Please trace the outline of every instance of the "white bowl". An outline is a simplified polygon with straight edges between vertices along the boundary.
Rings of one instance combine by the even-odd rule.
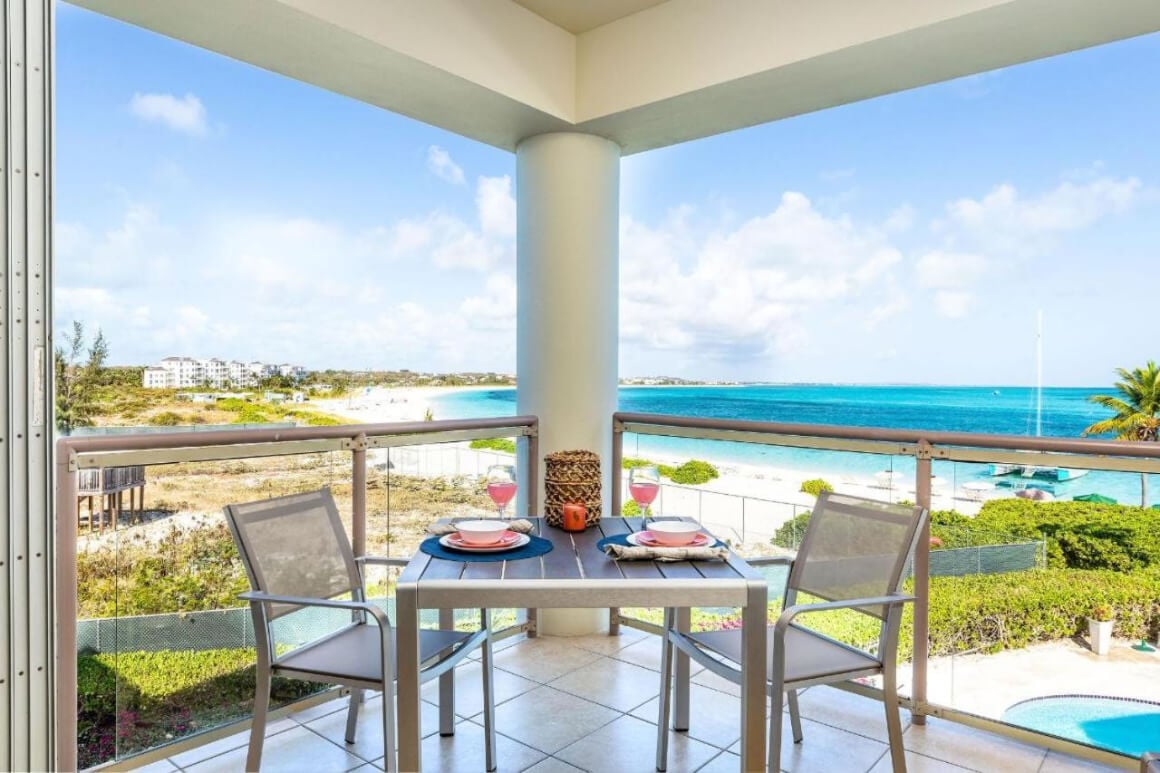
[[[497,543],[508,527],[508,522],[496,520],[467,520],[458,522],[456,526],[464,542],[473,545],[487,545]]]
[[[693,541],[700,532],[699,524],[680,521],[655,521],[647,525],[647,530],[652,533],[658,543],[668,546],[684,546]]]

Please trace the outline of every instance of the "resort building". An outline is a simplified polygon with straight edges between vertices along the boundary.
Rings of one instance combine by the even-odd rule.
[[[198,359],[186,357],[167,357],[156,366],[145,368],[143,376],[143,387],[148,388],[185,388],[207,386],[215,388],[246,387],[256,386],[263,379],[279,375],[299,381],[305,378],[307,371],[303,366],[288,364],[265,364],[257,361],[246,363],[235,361],[226,361],[216,358]]]
[[[575,449],[596,453],[606,514],[621,484],[620,432],[676,432],[700,439],[721,437],[695,419],[661,426],[617,415],[621,166],[622,157],[1158,31],[1160,6],[1155,0],[725,0],[343,0],[248,0],[75,0],[83,8],[424,123],[515,155],[518,414],[526,419],[448,429],[444,442],[483,438],[490,426],[517,436],[532,486],[520,486],[515,512],[546,500],[544,455]],[[78,673],[76,490],[78,470],[245,457],[244,453],[349,454],[354,508],[366,487],[366,448],[407,444],[413,437],[369,438],[355,428],[305,427],[205,456],[196,438],[167,435],[53,439],[52,314],[54,292],[52,244],[55,0],[6,0],[4,218],[9,252],[3,292],[9,314],[3,353],[9,388],[4,430],[5,494],[0,557],[0,769],[77,769]],[[550,581],[549,600],[523,631],[537,635],[496,653],[501,765],[514,768],[652,770],[657,729],[672,737],[674,768],[761,769],[766,745],[764,689],[724,687],[708,670],[692,674],[694,700],[678,692],[670,714],[678,733],[656,723],[662,651],[656,635],[591,636],[609,630],[609,613]],[[974,714],[928,684],[929,540],[919,539],[914,555],[912,661],[905,671],[906,756],[915,770],[1071,770],[1139,766],[1124,754],[1090,747]],[[787,724],[780,767],[796,770],[888,770],[881,686],[866,678],[839,690],[811,686],[801,697],[805,743],[788,742],[801,728]],[[413,666],[398,669],[399,692],[415,700],[398,714],[400,769],[477,769],[482,760],[484,699],[477,694],[442,714],[433,701],[458,689],[450,675],[419,693],[417,634],[398,646]],[[332,692],[271,719],[265,769],[349,769],[383,764],[384,739],[361,730],[358,744],[344,743],[345,715]],[[1156,472],[1157,451],[1083,439],[1049,447],[1047,439],[1018,438],[971,459],[1000,462],[1065,449],[1071,466]],[[147,756],[118,765],[156,764],[156,769],[243,769],[241,726],[184,739],[182,748],[163,748],[166,731],[151,726]],[[914,501],[930,505],[931,439],[899,430],[870,437],[864,427],[815,430],[814,446],[910,457],[920,470]],[[184,388],[301,371],[297,367],[172,357],[147,370],[146,384]],[[164,622],[203,637],[254,637],[245,614],[227,619],[217,612]],[[92,643],[132,641],[149,657],[159,621],[138,621],[132,630],[91,624]],[[136,686],[104,664],[84,677],[114,683],[110,714],[124,718],[121,703]],[[696,589],[703,576],[688,562],[678,562],[641,585],[647,591],[674,577]],[[581,576],[580,556],[561,549],[535,565]],[[496,563],[477,563],[462,579],[473,587],[501,578]],[[447,596],[461,575],[449,561],[431,587]],[[936,445],[942,459],[967,458],[961,436]],[[742,661],[764,663],[765,641],[747,637]],[[114,757],[130,746],[114,726],[104,739]],[[979,676],[982,687],[1023,678],[1009,673]],[[689,662],[677,656],[675,681],[689,685]],[[746,440],[763,440],[770,429],[733,429]],[[415,593],[404,610],[412,630],[419,618]],[[365,715],[390,715],[368,697]],[[515,577],[520,591],[542,585]],[[366,542],[354,521],[352,543]],[[807,442],[803,429],[784,443]],[[138,674],[160,684],[165,674]]]

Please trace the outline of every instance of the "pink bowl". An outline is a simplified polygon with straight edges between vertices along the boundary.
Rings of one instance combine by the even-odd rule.
[[[458,522],[456,526],[463,541],[468,544],[475,545],[490,545],[498,542],[508,527],[508,522],[496,520],[467,520]]]
[[[692,542],[700,531],[699,524],[680,521],[655,521],[647,525],[648,531],[652,533],[658,543],[667,546],[684,546]]]

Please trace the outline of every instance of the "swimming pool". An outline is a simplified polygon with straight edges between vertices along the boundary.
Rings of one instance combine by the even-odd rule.
[[[1148,751],[1160,750],[1160,703],[1135,699],[1081,695],[1062,695],[1030,699],[1013,705],[1004,712],[1002,721],[1044,733],[1137,757]]]

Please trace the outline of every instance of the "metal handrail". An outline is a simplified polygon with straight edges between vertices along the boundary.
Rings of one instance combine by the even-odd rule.
[[[76,768],[76,710],[77,696],[76,649],[77,563],[76,528],[78,512],[78,470],[146,464],[167,464],[348,450],[352,458],[352,513],[351,544],[357,556],[366,553],[366,449],[519,435],[525,447],[523,477],[528,516],[537,514],[539,418],[530,416],[293,428],[228,430],[61,438],[56,443],[55,521],[56,543],[54,569],[57,642],[55,731],[59,765],[64,769]]]

